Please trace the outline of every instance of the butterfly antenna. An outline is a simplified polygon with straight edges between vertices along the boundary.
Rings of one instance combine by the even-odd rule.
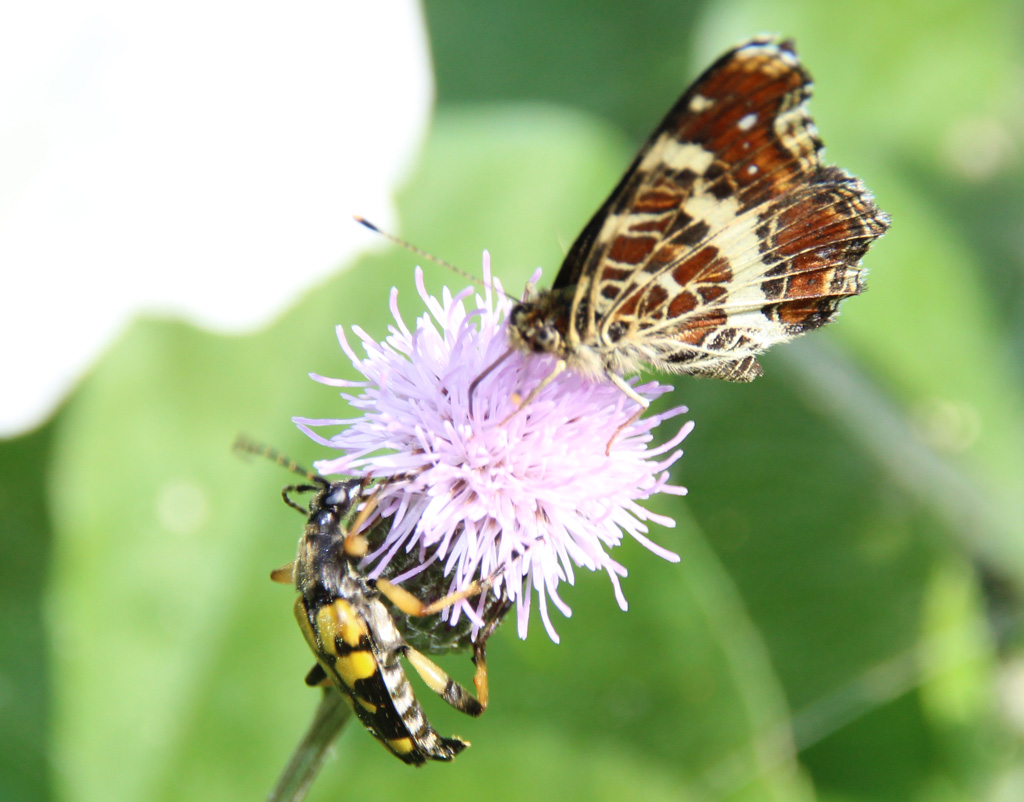
[[[487,288],[486,283],[478,276],[472,274],[400,238],[381,229],[361,216],[354,215],[355,220],[370,230],[382,236],[403,248],[434,263],[447,269],[481,287]],[[510,297],[502,290],[492,285],[490,289],[506,297]]]

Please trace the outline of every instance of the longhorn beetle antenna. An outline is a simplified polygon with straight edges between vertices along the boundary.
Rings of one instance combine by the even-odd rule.
[[[447,269],[481,287],[488,288],[481,278],[466,271],[445,260],[434,255],[400,238],[381,229],[361,216],[354,215],[355,220],[370,230],[382,236],[403,248],[434,263]],[[490,289],[511,300],[517,301],[493,284]]]
[[[308,515],[309,511],[291,499],[290,492],[318,492],[328,487],[330,483],[322,477],[303,467],[293,460],[285,456],[268,446],[256,443],[240,435],[233,444],[233,449],[240,454],[266,458],[294,473],[305,478],[310,484],[289,485],[282,489],[282,498],[287,505],[304,515]]]
[[[324,478],[300,465],[295,461],[283,455],[272,447],[252,441],[243,435],[239,435],[233,445],[233,450],[242,454],[265,458],[290,471],[304,477],[311,482],[319,484],[328,484]]]

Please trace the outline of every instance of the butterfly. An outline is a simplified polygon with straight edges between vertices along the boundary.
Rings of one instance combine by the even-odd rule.
[[[889,220],[860,181],[839,168],[821,163],[822,142],[806,107],[812,84],[791,43],[759,36],[723,55],[693,83],[654,131],[616,187],[573,243],[551,288],[515,305],[509,314],[512,349],[557,356],[556,368],[522,403],[523,407],[563,369],[611,380],[644,409],[648,403],[621,377],[646,365],[666,371],[747,383],[763,373],[756,356],[772,346],[830,322],[842,300],[865,290],[865,271],[859,263],[871,244],[888,229]]]

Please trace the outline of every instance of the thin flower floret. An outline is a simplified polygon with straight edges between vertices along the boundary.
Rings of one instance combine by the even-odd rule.
[[[358,414],[347,419],[293,419],[316,442],[341,450],[342,456],[315,463],[322,475],[343,474],[385,479],[379,499],[381,514],[392,518],[389,533],[368,558],[367,570],[375,577],[401,551],[418,554],[419,566],[392,580],[401,581],[431,563],[441,562],[454,590],[468,586],[474,578],[494,577],[494,593],[503,593],[516,605],[519,635],[525,638],[534,592],[545,628],[556,643],[558,638],[549,616],[548,601],[567,616],[572,612],[559,595],[560,582],[574,583],[574,568],[607,573],[621,609],[628,607],[619,582],[628,572],[610,553],[627,535],[665,560],[678,561],[678,556],[648,539],[648,523],[673,527],[673,520],[650,513],[641,503],[658,493],[684,494],[686,489],[669,483],[669,468],[683,453],[678,447],[694,425],[687,421],[663,444],[653,445],[652,429],[686,412],[685,406],[632,421],[637,404],[611,383],[563,371],[524,407],[521,401],[553,371],[554,357],[508,352],[507,317],[513,303],[490,275],[489,256],[484,254],[484,295],[467,290],[454,295],[445,287],[439,299],[427,293],[421,269],[416,269],[416,286],[427,310],[408,328],[400,313],[395,289],[389,302],[394,321],[382,343],[355,326],[352,331],[365,353],[360,357],[340,325],[337,330],[342,349],[362,378],[354,382],[311,375],[319,382],[342,389],[341,395]],[[464,612],[479,626],[482,603],[469,600],[450,610],[452,621]],[[641,396],[653,400],[672,388],[654,382],[634,387]],[[317,429],[338,429],[325,437]]]

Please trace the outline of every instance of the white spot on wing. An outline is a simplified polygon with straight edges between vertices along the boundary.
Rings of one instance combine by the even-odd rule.
[[[710,99],[699,94],[695,94],[691,99],[688,105],[689,112],[700,113],[710,108],[715,103]]]
[[[799,61],[793,53],[780,47],[772,37],[764,37],[752,41],[738,51],[737,55],[742,57],[764,59],[765,63],[760,65],[762,70],[773,75],[781,74],[783,67],[794,68],[799,66]]]
[[[664,133],[646,155],[639,166],[640,170],[645,172],[660,169],[680,170],[688,169],[699,175],[703,175],[714,161],[715,154],[694,143],[680,143],[672,136]]]
[[[749,113],[740,119],[737,124],[737,127],[744,132],[748,131],[753,128],[757,121],[757,115],[754,113]]]

